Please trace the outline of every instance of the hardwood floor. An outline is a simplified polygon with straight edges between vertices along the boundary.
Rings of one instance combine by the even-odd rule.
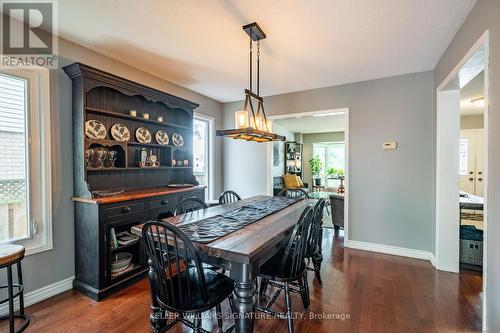
[[[480,274],[471,272],[456,274],[435,271],[429,262],[344,248],[342,234],[334,234],[333,229],[324,229],[324,260],[322,268],[323,287],[319,286],[312,272],[309,273],[311,296],[311,308],[309,313],[304,312],[299,295],[293,294],[293,309],[306,318],[294,320],[296,332],[471,332],[481,332],[481,296],[482,280]],[[31,315],[31,324],[25,332],[150,332],[149,319],[150,298],[147,280],[143,280],[98,304],[76,292],[69,291],[30,307],[26,310]],[[287,332],[286,321],[277,319],[258,319],[254,332]],[[349,315],[348,319],[328,319],[310,318],[310,314],[324,314],[329,315]],[[204,319],[204,328],[216,331],[216,323]],[[192,332],[188,328],[177,325],[171,332]],[[281,294],[277,304],[277,309],[283,310],[284,301]],[[5,331],[5,323],[0,330]],[[273,291],[269,287],[268,294]]]

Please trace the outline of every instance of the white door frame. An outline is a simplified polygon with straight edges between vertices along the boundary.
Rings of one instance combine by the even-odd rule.
[[[487,212],[488,202],[487,198],[488,188],[489,169],[488,162],[488,129],[489,107],[489,84],[490,80],[489,57],[489,32],[487,29],[438,87],[436,92],[437,96],[437,117],[438,121],[436,129],[437,133],[436,152],[436,238],[435,247],[436,269],[458,272],[459,265],[458,248],[456,250],[456,254],[454,258],[445,258],[446,254],[442,249],[446,249],[447,245],[446,240],[447,236],[446,231],[447,227],[445,219],[448,217],[440,215],[441,200],[449,194],[455,200],[456,195],[456,206],[458,211],[459,203],[459,197],[452,185],[448,184],[443,180],[444,176],[439,173],[441,163],[444,162],[441,157],[442,152],[440,148],[440,135],[451,125],[438,119],[446,112],[440,102],[440,98],[444,97],[446,87],[456,78],[462,68],[473,55],[483,46],[485,54],[484,58],[484,92],[485,102],[484,121],[485,141],[484,170],[484,213],[483,272],[483,331],[486,331],[487,303],[487,261],[488,219]],[[458,233],[454,236],[458,241],[459,235]],[[457,169],[457,181],[459,181],[458,168]],[[455,128],[458,135],[460,128]],[[455,222],[459,225],[459,220]]]
[[[348,230],[349,226],[349,195],[350,173],[350,161],[349,157],[350,147],[349,116],[349,108],[337,108],[339,109],[334,109],[315,111],[288,114],[272,116],[267,117],[272,120],[309,116],[327,114],[345,114],[344,120],[345,120],[344,138],[345,144],[345,183],[344,181],[345,188],[344,211],[344,247],[348,247],[349,234]],[[273,152],[272,145],[269,143],[268,148],[267,159],[268,171],[266,176],[267,180],[267,191],[270,196],[273,192],[272,183],[272,158]]]
[[[215,195],[214,169],[215,149],[214,145],[215,141],[215,128],[214,124],[215,122],[215,118],[195,111],[193,117],[193,121],[196,117],[208,122],[209,127],[208,129],[209,133],[208,138],[209,136],[208,149],[208,184],[207,199],[212,201]]]

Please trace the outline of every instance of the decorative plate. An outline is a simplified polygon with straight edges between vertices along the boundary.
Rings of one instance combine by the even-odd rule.
[[[140,127],[136,130],[135,135],[137,140],[141,143],[147,144],[151,143],[152,138],[151,134],[147,129],[143,127]]]
[[[127,127],[126,128],[123,124],[117,123],[118,124],[114,124],[111,128],[111,134],[113,138],[117,141],[129,141],[130,139],[130,133]]]
[[[105,126],[100,122],[96,120],[89,120],[85,122],[85,132],[87,137],[91,139],[105,139],[106,137],[106,131],[107,133]]]
[[[182,146],[184,145],[184,141],[182,136],[179,134],[178,133],[174,133],[172,136],[172,140],[174,145],[177,146]]]
[[[168,145],[169,141],[169,138],[166,132],[162,130],[158,130],[160,131],[157,131],[155,137],[158,144],[163,145]]]
[[[170,184],[166,186],[168,187],[175,188],[179,188],[194,187],[194,185],[192,184]]]

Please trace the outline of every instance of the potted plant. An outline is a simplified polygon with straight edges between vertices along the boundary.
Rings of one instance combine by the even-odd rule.
[[[326,170],[326,171],[329,178],[335,178],[339,170],[335,169],[337,168],[331,167]]]
[[[323,167],[323,164],[321,160],[318,155],[309,160],[309,162],[314,181],[314,184],[318,186],[322,184],[321,183],[320,173]]]
[[[344,178],[344,170],[340,169],[337,169],[333,167],[327,169],[327,173],[330,178],[336,179],[340,179]]]

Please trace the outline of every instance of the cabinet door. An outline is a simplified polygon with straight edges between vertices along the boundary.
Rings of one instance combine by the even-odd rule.
[[[144,217],[140,216],[112,222],[104,224],[104,231],[105,265],[104,270],[106,285],[111,285],[121,280],[142,270],[146,267],[146,262],[143,244],[141,239],[134,243],[128,244],[117,244],[114,240],[118,238],[121,232],[129,232],[133,226],[144,223]],[[114,262],[119,261],[119,257],[123,255],[123,253],[133,255],[129,266],[119,272],[113,272],[112,267]]]

